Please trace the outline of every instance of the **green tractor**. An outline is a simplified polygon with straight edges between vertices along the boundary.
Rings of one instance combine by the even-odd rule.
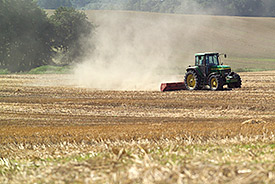
[[[240,76],[236,73],[232,72],[230,66],[223,65],[220,61],[220,56],[223,55],[226,59],[226,54],[214,53],[198,53],[196,54],[195,55],[195,66],[190,66],[185,70],[187,70],[184,81],[186,89],[191,90],[198,90],[203,88],[207,85],[209,85],[210,89],[213,90],[222,90],[225,85],[227,85],[229,89],[234,88],[241,88],[242,82]]]

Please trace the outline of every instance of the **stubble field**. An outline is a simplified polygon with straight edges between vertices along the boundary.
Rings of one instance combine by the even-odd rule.
[[[275,71],[264,72],[242,73],[243,85],[241,89],[228,90],[213,92],[208,90],[196,91],[181,91],[164,93],[157,91],[103,91],[92,89],[76,87],[70,84],[70,75],[0,75],[0,183],[133,183],[271,183],[275,182],[275,130]]]

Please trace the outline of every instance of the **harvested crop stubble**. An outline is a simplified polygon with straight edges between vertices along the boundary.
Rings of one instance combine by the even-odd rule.
[[[85,143],[68,143],[66,141],[54,144],[32,144],[30,143],[22,144],[11,143],[1,147],[1,155],[3,155],[0,160],[1,175],[0,179],[1,183],[8,183],[12,182],[16,183],[53,182],[65,183],[69,182],[90,183],[184,183],[219,183],[230,182],[249,183],[253,182],[258,183],[272,183],[275,181],[274,150],[274,136],[261,135],[263,136],[246,137],[238,136],[233,138],[215,139],[213,138],[206,140],[198,138],[194,139],[190,137],[176,137],[172,140],[165,138],[157,140],[145,140],[147,139],[125,141],[119,140],[91,140]]]
[[[275,72],[258,72],[256,73],[240,73],[243,80],[243,88],[230,91],[226,90],[215,92],[206,90],[200,91],[182,91],[163,93],[156,91],[106,91],[74,87],[71,82],[69,75],[6,75],[0,76],[0,183],[50,183],[54,182],[63,183],[168,183],[254,183],[275,183],[275,161],[274,157],[275,141],[275,82]]]

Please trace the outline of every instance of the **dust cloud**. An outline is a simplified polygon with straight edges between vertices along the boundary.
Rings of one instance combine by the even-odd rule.
[[[95,37],[91,39],[86,38],[86,42],[92,42],[96,45],[94,50],[88,50],[86,58],[83,62],[75,67],[74,75],[78,85],[84,87],[107,90],[158,90],[161,82],[174,81],[182,81],[183,79],[178,76],[180,66],[174,62],[182,56],[184,50],[179,50],[179,44],[183,44],[180,39],[189,35],[183,35],[184,26],[179,20],[175,20],[175,18],[159,16],[158,14],[140,13],[135,13],[131,12],[125,13],[116,13],[107,11],[97,15],[94,21],[98,26],[96,30]],[[182,61],[182,66],[187,65],[185,61]],[[195,30],[189,29],[190,33]],[[190,53],[192,58],[194,53]],[[186,59],[191,59],[187,57]]]
[[[86,38],[85,42],[94,44],[96,49],[90,49],[87,46],[87,55],[83,61],[75,67],[74,74],[74,80],[78,86],[107,90],[159,90],[161,82],[182,81],[186,66],[194,64],[194,54],[198,52],[215,52],[226,53],[230,58],[222,60],[224,64],[232,66],[232,68],[242,68],[247,67],[250,62],[238,62],[243,58],[252,58],[254,64],[253,58],[274,58],[274,43],[270,38],[274,35],[275,19],[271,18],[256,18],[200,15],[183,15],[117,11],[87,11],[90,20],[94,22],[98,26],[95,36],[90,38]],[[234,61],[234,58],[240,59]]]

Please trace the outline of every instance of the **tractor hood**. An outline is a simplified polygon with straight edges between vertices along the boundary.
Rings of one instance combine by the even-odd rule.
[[[211,70],[212,72],[216,71],[227,70],[231,70],[231,67],[226,65],[213,65],[215,66],[211,66]]]

